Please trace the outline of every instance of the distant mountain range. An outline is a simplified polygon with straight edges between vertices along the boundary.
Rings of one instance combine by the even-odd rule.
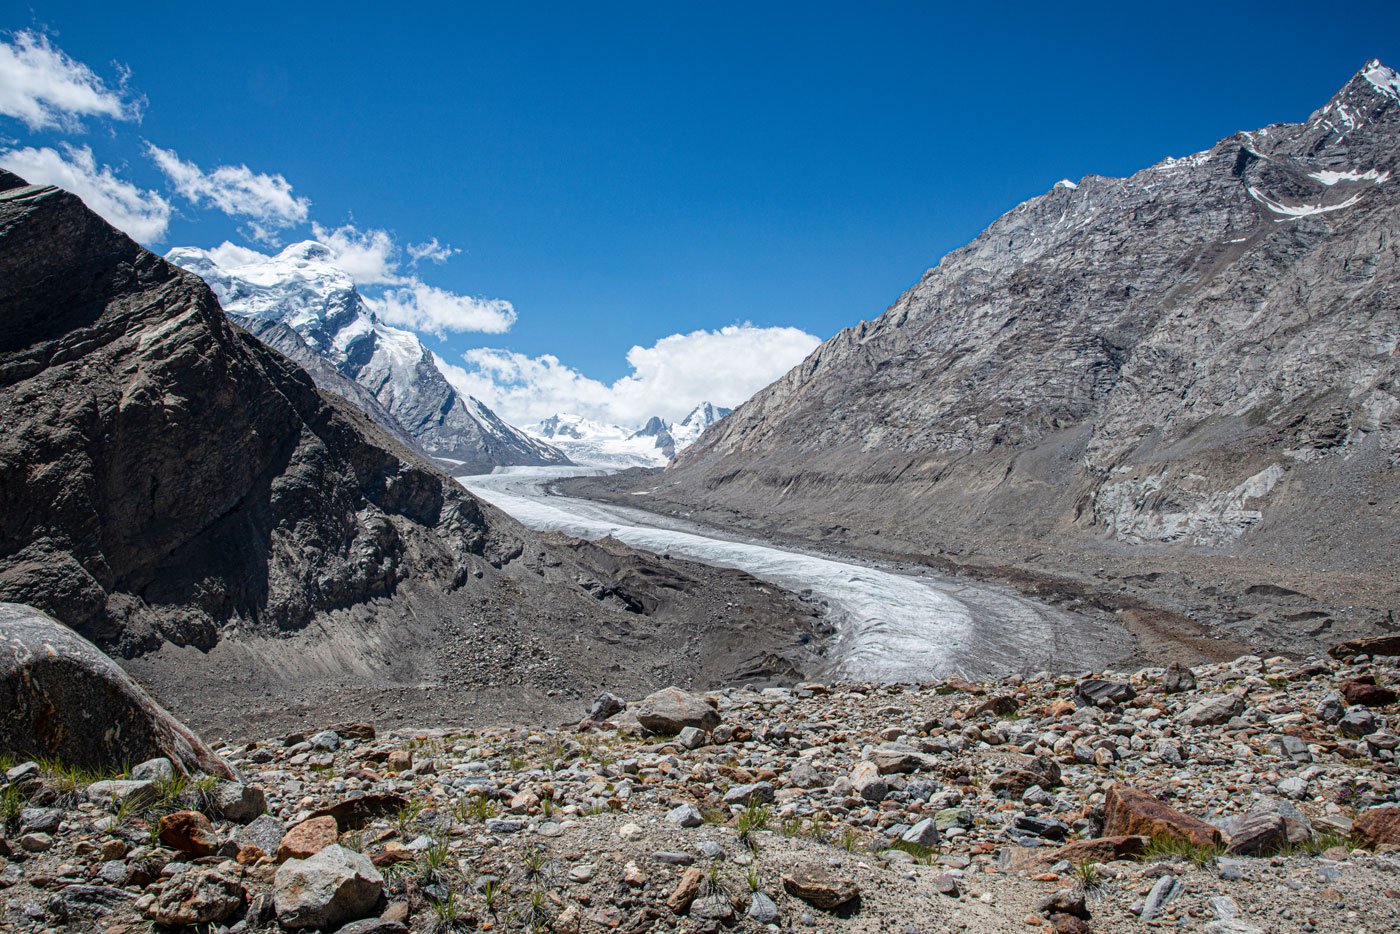
[[[590,420],[574,414],[556,414],[525,428],[526,432],[547,442],[564,453],[577,465],[610,468],[645,467],[664,467],[682,451],[697,441],[705,429],[727,416],[733,410],[702,401],[681,422],[671,423],[655,415],[637,430]]]
[[[413,333],[380,322],[326,246],[311,240],[292,244],[272,257],[241,251],[232,259],[217,252],[184,246],[168,251],[166,259],[200,276],[212,287],[227,314],[262,340],[305,367],[319,386],[349,399],[396,436],[454,473],[483,473],[499,466],[569,464],[562,451],[506,423],[479,400],[456,392],[440,371],[437,358]]]
[[[880,316],[839,332],[783,377],[754,396],[677,460],[648,502],[731,520],[736,513],[785,531],[998,568],[1000,573],[1070,577],[1072,592],[1108,593],[1105,605],[1170,611],[1173,628],[1191,617],[1292,652],[1316,649],[1330,639],[1394,626],[1400,593],[1400,288],[1400,75],[1372,60],[1307,121],[1236,133],[1200,153],[1160,162],[1125,179],[1092,175],[1062,183],[1010,210],[967,245],[945,256]]]

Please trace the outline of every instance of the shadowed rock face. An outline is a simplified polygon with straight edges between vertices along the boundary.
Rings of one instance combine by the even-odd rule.
[[[1238,595],[1238,603],[1217,606],[1216,618],[1251,628],[1284,622],[1323,645],[1331,621],[1361,632],[1399,598],[1393,562],[1400,525],[1400,409],[1396,349],[1400,333],[1400,97],[1394,73],[1372,62],[1306,122],[1237,134],[1196,155],[1165,161],[1125,179],[1090,176],[1025,202],[930,270],[883,315],[840,333],[714,428],[656,485],[656,497],[767,520],[775,526],[901,550],[983,556],[1002,563],[1034,556],[1040,568],[1074,573],[1116,562],[1150,561],[1118,573],[1163,579],[1129,583],[1158,600],[1212,587]]]
[[[786,659],[808,657],[816,610],[745,575],[651,557],[628,549],[539,537],[474,497],[334,392],[320,393],[305,370],[229,322],[203,281],[150,253],[106,224],[69,193],[0,172],[0,600],[37,606],[111,654],[188,724],[225,733],[343,722],[348,708],[367,716],[452,724],[481,717],[552,718],[603,687],[642,693],[661,679],[689,686],[788,670]],[[354,397],[353,383],[332,377],[326,382]]]
[[[452,589],[464,582],[470,556],[519,545],[493,540],[476,501],[408,457],[353,408],[318,394],[307,374],[228,323],[204,282],[146,251],[95,216],[73,195],[6,175],[0,185],[0,299],[6,323],[0,335],[0,467],[0,598],[41,606],[92,639],[127,653],[167,640],[206,648],[229,620],[272,633],[301,627],[318,611],[388,594],[409,575]]]
[[[234,772],[202,740],[157,704],[106,655],[68,628],[31,607],[0,602],[0,748],[17,755],[51,757],[76,766],[104,769],[122,763],[136,763],[159,757],[168,758],[186,769],[234,779]]]

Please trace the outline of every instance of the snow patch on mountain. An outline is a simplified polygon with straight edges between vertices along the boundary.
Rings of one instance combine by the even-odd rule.
[[[568,460],[558,449],[507,424],[480,401],[454,390],[443,374],[441,361],[411,332],[380,322],[328,247],[314,240],[291,244],[273,257],[229,244],[210,250],[188,247],[173,248],[165,258],[205,279],[231,316],[282,323],[296,332],[308,347],[373,395],[382,407],[367,414],[383,422],[386,411],[396,424],[386,426],[396,435],[412,437],[422,452],[452,466],[459,472],[487,472],[497,466],[568,464]]]
[[[681,451],[695,443],[706,428],[730,414],[730,409],[702,402],[681,421],[673,424],[655,415],[638,429],[603,423],[572,414],[559,413],[525,428],[527,432],[561,450],[575,463],[585,466],[617,468],[665,466]]]

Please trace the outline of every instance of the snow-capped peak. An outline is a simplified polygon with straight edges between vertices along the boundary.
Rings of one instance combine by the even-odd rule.
[[[568,463],[559,451],[507,424],[477,400],[455,390],[441,371],[440,362],[413,332],[386,325],[376,317],[328,246],[313,240],[294,243],[272,256],[226,243],[210,250],[182,246],[168,251],[166,259],[204,278],[229,314],[283,324],[299,336],[303,352],[312,352],[369,392],[379,405],[370,416],[394,421],[390,431],[411,437],[421,450],[463,473],[485,472],[497,466]],[[297,347],[277,347],[295,358]]]
[[[1383,64],[1377,59],[1372,59],[1362,70],[1362,76],[1379,92],[1400,102],[1400,74]]]

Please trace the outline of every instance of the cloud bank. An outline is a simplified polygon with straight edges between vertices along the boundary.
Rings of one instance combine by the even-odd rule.
[[[124,86],[110,87],[91,69],[51,45],[47,36],[31,31],[19,31],[7,42],[0,42],[0,113],[23,122],[31,131],[58,128],[78,130],[84,117],[104,117],[117,120],[136,120],[140,118],[140,101],[130,98]]]
[[[156,192],[147,191],[117,177],[113,169],[105,165],[99,166],[91,149],[64,144],[61,152],[50,147],[13,149],[0,154],[0,165],[34,184],[56,185],[77,195],[95,212],[119,229],[140,241],[148,243],[159,241],[166,233],[171,215],[171,204]]]
[[[310,199],[293,196],[291,184],[280,174],[255,173],[245,165],[223,165],[205,173],[195,163],[183,160],[173,150],[163,149],[148,142],[146,148],[148,154],[178,193],[196,205],[210,205],[232,217],[247,219],[243,233],[255,241],[274,245],[278,242],[277,231],[307,222]]]
[[[675,422],[703,400],[730,407],[740,404],[804,359],[821,342],[817,337],[794,327],[759,327],[748,323],[664,337],[649,347],[635,346],[626,355],[632,372],[609,384],[588,377],[551,355],[533,357],[502,349],[482,348],[466,351],[463,367],[439,360],[439,367],[458,390],[478,398],[513,424],[530,424],[555,413],[566,412],[609,423],[636,427],[654,414]]]

